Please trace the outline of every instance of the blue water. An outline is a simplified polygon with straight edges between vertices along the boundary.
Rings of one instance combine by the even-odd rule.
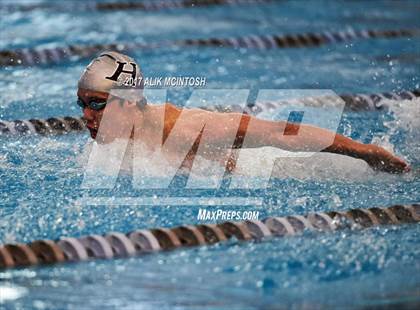
[[[0,308],[75,309],[93,308],[144,309],[190,308],[231,309],[324,308],[354,306],[376,306],[420,303],[420,225],[406,225],[399,227],[374,228],[360,232],[347,231],[330,234],[306,234],[300,237],[245,244],[233,241],[216,246],[176,251],[125,260],[104,261],[49,267],[42,267],[0,272]],[[300,1],[281,1],[275,4],[187,9],[155,12],[127,11],[103,13],[78,11],[40,10],[10,13],[0,9],[0,49],[41,46],[48,47],[77,43],[86,44],[138,41],[153,42],[160,40],[197,37],[227,37],[236,35],[340,30],[349,27],[360,29],[391,29],[420,27],[420,5],[414,1],[325,1],[320,4]],[[122,176],[112,191],[82,191],[84,148],[91,142],[88,133],[62,136],[40,137],[0,137],[0,242],[26,242],[41,238],[53,239],[62,236],[77,236],[197,222],[198,206],[100,207],[81,205],[80,199],[83,195],[117,197],[155,194],[132,189],[130,178]],[[134,51],[130,54],[140,63],[146,76],[206,76],[208,88],[249,88],[255,90],[265,88],[300,88],[331,89],[338,93],[371,93],[419,88],[420,43],[418,39],[403,38],[388,40],[364,40],[315,48],[269,50],[269,51],[198,48],[146,51]],[[345,112],[338,131],[361,141],[380,143],[391,147],[411,164],[412,172],[403,176],[393,176],[370,171],[363,179],[325,180],[318,179],[315,171],[312,179],[273,178],[265,189],[238,192],[242,197],[263,197],[264,206],[222,207],[226,209],[259,210],[261,218],[268,216],[387,205],[420,201],[420,117],[417,103],[393,104],[391,110],[379,112]],[[4,67],[0,69],[0,120],[39,118],[82,114],[75,102],[77,80],[88,60],[41,67]],[[207,197],[229,195],[229,190],[195,192],[175,186],[163,195]],[[170,99],[181,106],[187,95],[186,91],[172,91]]]

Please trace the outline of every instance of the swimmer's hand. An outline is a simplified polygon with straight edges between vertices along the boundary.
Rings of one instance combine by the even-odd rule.
[[[393,173],[401,173],[410,171],[410,167],[406,162],[387,151],[381,147],[372,144],[364,145],[363,149],[360,154],[360,158],[366,161],[373,169],[386,172]]]

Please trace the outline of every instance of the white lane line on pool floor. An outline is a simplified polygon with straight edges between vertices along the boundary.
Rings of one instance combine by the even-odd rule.
[[[77,205],[102,206],[100,205],[115,206],[123,205],[146,206],[242,206],[246,205],[259,206],[263,204],[263,199],[260,197],[158,197],[160,198],[154,197],[84,197],[75,201]]]

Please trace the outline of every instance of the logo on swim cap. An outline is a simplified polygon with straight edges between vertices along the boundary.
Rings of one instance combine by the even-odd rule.
[[[106,77],[104,78],[117,82],[120,76],[122,72],[123,73],[131,74],[133,82],[134,81],[136,80],[136,64],[131,62],[129,64],[131,64],[132,68],[132,71],[126,70],[124,70],[125,65],[126,65],[129,63],[125,62],[117,61],[115,62],[118,63],[118,66],[116,70],[112,76]]]
[[[114,51],[104,51],[87,66],[79,80],[78,84],[79,88],[87,89],[97,91],[108,92],[115,87],[120,88],[126,86],[130,86],[137,89],[142,89],[144,86],[143,81],[143,77],[140,66],[136,62],[135,60],[128,56]]]
[[[87,66],[79,80],[78,87],[83,89],[106,92],[118,97],[137,102],[139,106],[144,106],[147,101],[143,94],[144,83],[141,68],[134,59],[126,55],[113,51],[104,51]]]

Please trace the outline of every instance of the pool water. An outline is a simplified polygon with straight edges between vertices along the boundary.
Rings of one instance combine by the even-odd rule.
[[[226,244],[192,249],[186,249],[129,259],[0,271],[0,308],[11,309],[96,309],[183,309],[187,308],[228,309],[326,308],[354,306],[414,306],[420,304],[420,224],[323,234],[307,233],[300,237],[244,243],[233,240]],[[254,34],[318,32],[327,30],[420,28],[419,4],[414,1],[325,1],[321,3],[297,1],[276,1],[269,4],[224,6],[145,12],[132,10],[111,12],[51,10],[44,9],[10,12],[0,6],[0,49],[140,41],[149,42],[187,38],[224,37]],[[110,198],[157,195],[153,190],[143,191],[132,187],[130,176],[121,175],[113,190],[81,190],[86,159],[91,140],[87,133],[73,133],[62,136],[0,137],[0,243],[18,242],[119,231],[126,232],[134,229],[197,223],[198,206],[94,206],[81,203],[83,197],[105,196]],[[130,53],[141,65],[145,76],[206,76],[207,88],[288,89],[331,89],[337,93],[371,93],[419,89],[420,41],[415,38],[361,40],[319,47],[265,50],[220,48],[176,48],[147,51],[138,50]],[[316,168],[291,161],[285,177],[272,177],[267,188],[235,191],[242,197],[262,197],[263,206],[222,206],[227,210],[259,210],[261,217],[420,202],[420,101],[401,101],[388,101],[389,109],[369,112],[344,112],[338,131],[362,142],[380,144],[406,159],[413,169],[407,175],[390,175],[370,170],[360,161],[321,162]],[[89,59],[39,67],[1,67],[0,72],[0,120],[7,120],[82,115],[75,96],[78,78]],[[157,194],[173,196],[210,198],[232,194],[228,189],[193,191],[178,185]],[[191,90],[170,90],[170,100],[181,106]],[[250,162],[250,172],[268,168],[256,159]],[[243,176],[253,183],[254,175]]]

